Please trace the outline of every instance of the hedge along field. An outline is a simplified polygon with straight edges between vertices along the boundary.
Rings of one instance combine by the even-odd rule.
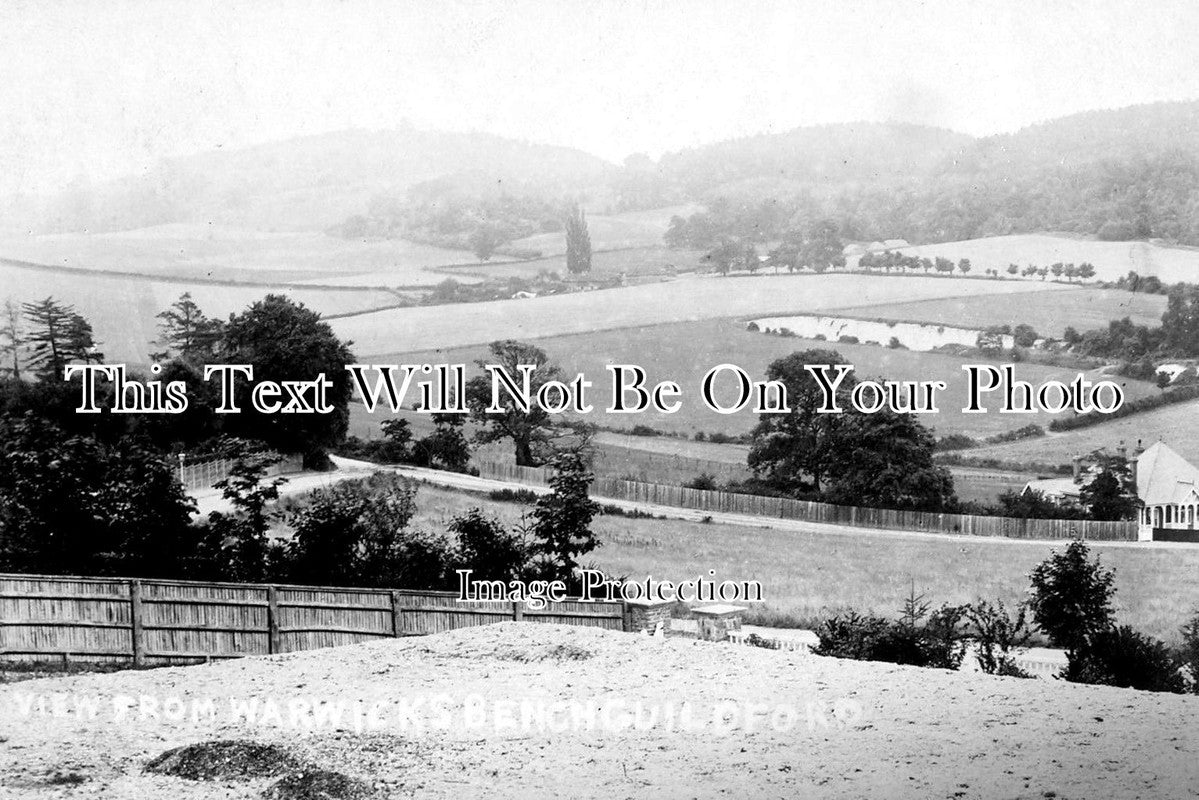
[[[845,306],[848,301],[862,306],[961,296],[994,296],[1030,290],[1021,282],[920,276],[884,276],[840,273],[836,274],[763,275],[744,277],[689,276],[675,280],[615,289],[573,293],[522,300],[508,300],[396,309],[342,318],[332,322],[339,335],[354,342],[359,359],[394,360],[394,354],[447,349],[509,338],[526,340],[558,335],[744,315],[756,316],[814,312]],[[1064,291],[1066,287],[1047,285],[1041,291]]]
[[[669,324],[529,340],[541,348],[571,376],[582,370],[594,384],[591,401],[596,409],[589,417],[599,425],[627,428],[640,424],[692,438],[697,431],[734,435],[750,432],[757,418],[749,409],[724,416],[704,406],[699,388],[706,371],[719,364],[730,363],[744,368],[754,380],[763,379],[769,362],[797,351],[815,348],[835,349],[854,367],[858,377],[900,380],[944,380],[948,387],[940,394],[939,413],[921,415],[923,422],[941,436],[959,432],[976,437],[991,436],[1035,423],[1045,427],[1055,416],[1046,414],[1013,415],[996,413],[1002,400],[998,392],[984,395],[984,404],[991,409],[987,414],[962,414],[967,401],[967,376],[961,367],[968,363],[991,363],[999,359],[968,359],[951,355],[893,349],[875,345],[854,345],[780,337],[746,330],[742,320],[727,319]],[[682,408],[674,415],[648,411],[639,414],[617,415],[603,413],[610,403],[610,377],[605,365],[612,363],[634,363],[646,369],[648,386],[665,379],[678,381],[682,389]],[[421,363],[442,361],[472,363],[486,354],[485,346],[404,354],[403,361]],[[1024,362],[1016,366],[1016,377],[1036,385],[1048,379],[1072,380],[1079,371]],[[1123,385],[1129,398],[1155,394],[1160,391],[1150,383],[1110,376]],[[718,394],[722,402],[732,399],[729,391]],[[1108,378],[1089,371],[1090,380]],[[1022,451],[1030,446],[1026,441],[1016,446]]]
[[[92,323],[100,349],[108,362],[147,363],[152,342],[160,337],[156,315],[170,306],[183,292],[189,292],[205,313],[213,317],[225,317],[244,308],[271,292],[284,294],[325,315],[389,306],[398,302],[397,296],[390,292],[374,290],[339,291],[314,289],[275,288],[191,283],[185,280],[155,280],[95,272],[77,273],[25,267],[0,260],[0,303],[10,298],[16,302],[33,302],[49,296],[70,304]]]
[[[113,233],[12,236],[0,239],[0,256],[50,265],[107,271],[137,272],[156,277],[192,277],[244,281],[310,281],[323,284],[348,283],[359,286],[388,286],[434,285],[445,278],[428,267],[474,261],[472,253],[394,240],[350,240],[316,232],[268,232],[201,224],[179,223]]]
[[[1029,324],[1043,336],[1061,339],[1066,327],[1071,326],[1080,332],[1106,327],[1109,321],[1130,317],[1134,323],[1154,326],[1159,325],[1167,303],[1166,296],[1129,292],[1121,290],[1088,288],[1073,286],[1063,293],[1026,292],[999,297],[963,297],[864,307],[854,306],[838,309],[835,313],[847,316],[977,327]]]
[[[603,544],[585,559],[614,576],[684,580],[716,570],[717,579],[760,580],[767,609],[806,620],[833,609],[852,608],[895,616],[913,587],[935,603],[1001,599],[1011,607],[1026,597],[1028,573],[1054,549],[1061,550],[1065,544],[928,537],[851,529],[799,531],[670,520],[599,516],[592,525]],[[1199,606],[1199,548],[1183,546],[1093,544],[1104,565],[1116,569],[1118,619],[1154,636],[1177,641],[1177,629]],[[476,506],[495,514],[511,526],[519,520],[523,506],[513,503],[499,503],[480,496],[421,486],[417,492],[418,525],[442,531],[454,515]]]

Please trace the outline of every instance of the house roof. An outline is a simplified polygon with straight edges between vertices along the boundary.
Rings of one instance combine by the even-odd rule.
[[[1054,478],[1030,481],[1024,487],[1023,492],[1036,491],[1051,499],[1080,498],[1080,487],[1071,478]]]
[[[1199,470],[1162,442],[1157,442],[1142,453],[1137,460],[1137,495],[1147,505],[1171,504],[1191,501],[1192,496],[1199,496]]]

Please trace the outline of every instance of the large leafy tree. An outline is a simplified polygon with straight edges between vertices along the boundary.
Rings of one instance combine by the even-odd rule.
[[[829,448],[826,472],[828,485],[823,494],[827,501],[840,504],[908,510],[939,511],[951,506],[955,499],[952,478],[947,469],[934,463],[935,438],[913,415],[884,409],[871,414],[850,411],[835,431],[835,445]]]
[[[238,402],[241,413],[227,415],[225,431],[242,438],[261,440],[278,451],[302,453],[307,466],[321,466],[325,463],[327,449],[343,441],[347,433],[352,386],[345,366],[355,360],[348,344],[341,341],[319,314],[284,296],[271,294],[230,319],[225,326],[221,347],[222,357],[229,364],[250,364],[253,368],[255,382],[266,380],[279,381],[313,380],[323,373],[332,384],[325,397],[332,409],[332,413],[263,413],[254,409],[250,401],[251,384],[239,379]],[[313,393],[309,390],[306,395],[312,401]]]
[[[498,410],[495,414],[488,411],[492,402],[492,375],[488,374],[473,378],[467,385],[467,401],[474,417],[482,426],[475,436],[481,442],[488,443],[507,438],[514,442],[516,463],[521,466],[538,466],[548,457],[553,430],[548,413],[534,401],[526,411],[504,390],[500,391]],[[518,386],[523,388],[523,379],[519,370],[519,365],[532,365],[529,382],[529,393],[532,398],[547,381],[558,379],[560,374],[558,367],[550,363],[546,352],[536,346],[512,340],[493,341],[489,348],[491,358],[477,361],[480,367],[490,364],[502,367]]]
[[[109,445],[89,436],[67,433],[51,423],[30,414],[0,422],[0,570],[60,574],[118,574],[152,576],[177,575],[185,558],[195,547],[195,537],[189,525],[193,505],[176,480],[172,468],[152,450],[131,439]]]
[[[1102,457],[1094,476],[1080,489],[1080,500],[1093,519],[1111,521],[1133,519],[1138,506],[1138,501],[1131,469],[1126,458],[1119,456]]]
[[[771,380],[780,381],[786,388],[790,411],[761,414],[752,434],[752,443],[747,462],[756,475],[782,491],[795,494],[818,492],[824,488],[834,448],[840,443],[837,431],[844,421],[841,415],[817,413],[823,401],[823,395],[816,380],[804,366],[811,364],[841,364],[845,361],[837,351],[814,349],[795,353],[770,363],[766,376]],[[840,384],[839,389],[842,399],[846,401],[855,379],[851,373]]]

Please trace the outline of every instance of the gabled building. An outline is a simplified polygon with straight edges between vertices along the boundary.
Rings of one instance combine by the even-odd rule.
[[[1143,541],[1176,541],[1199,542],[1199,532],[1196,528],[1196,517],[1199,512],[1199,469],[1161,442],[1157,442],[1139,455],[1135,462],[1137,495],[1142,504],[1138,520],[1138,540]]]

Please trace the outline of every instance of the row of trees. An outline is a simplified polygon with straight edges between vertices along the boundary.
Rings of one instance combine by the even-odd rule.
[[[589,526],[599,507],[587,496],[592,477],[582,452],[564,452],[555,457],[551,492],[539,498],[528,520],[512,532],[477,508],[454,518],[444,532],[414,528],[415,484],[386,472],[312,492],[299,503],[276,505],[284,478],[264,479],[266,469],[277,456],[265,455],[252,441],[222,439],[222,453],[235,461],[229,475],[216,485],[232,508],[194,521],[195,502],[185,494],[170,465],[154,450],[132,441],[107,444],[90,437],[70,434],[50,422],[28,415],[0,418],[0,571],[57,574],[116,575],[236,581],[288,581],[314,584],[446,589],[454,586],[456,568],[473,569],[482,578],[574,579],[582,557],[599,545]],[[291,538],[274,540],[268,534],[279,524],[291,528]]]
[[[153,358],[162,365],[159,374],[131,375],[135,379],[185,382],[190,405],[183,414],[80,415],[73,412],[80,394],[78,380],[65,381],[62,368],[71,363],[98,363],[103,361],[89,324],[74,309],[51,298],[24,305],[24,316],[8,315],[0,337],[8,378],[0,384],[0,414],[19,416],[28,411],[73,432],[115,441],[123,436],[140,436],[148,446],[165,453],[201,449],[222,435],[256,440],[277,451],[302,453],[310,467],[322,464],[328,450],[343,441],[348,427],[351,384],[344,367],[355,360],[350,349],[315,312],[281,295],[269,295],[226,320],[210,319],[186,293],[168,309],[158,315],[161,335]],[[242,380],[236,395],[241,414],[216,414],[220,387],[202,377],[204,365],[215,363],[249,364],[253,369],[255,381],[311,379],[323,372],[332,385],[326,396],[334,411],[328,414],[262,414],[250,402],[251,386]],[[113,387],[107,382],[101,382],[99,404],[110,405]]]

